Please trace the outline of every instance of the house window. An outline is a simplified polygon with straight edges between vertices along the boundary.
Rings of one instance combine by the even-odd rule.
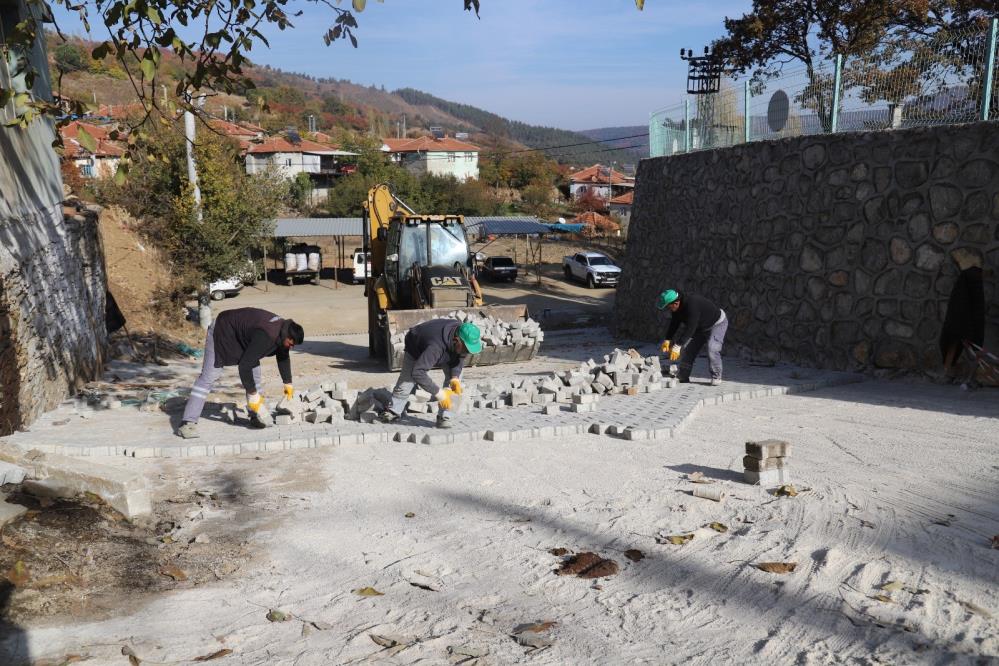
[[[80,171],[82,176],[87,177],[93,177],[93,168],[92,164],[88,163],[80,166]]]
[[[455,153],[448,153],[448,162],[453,163],[456,161],[456,157]]]
[[[466,153],[466,162],[470,162],[474,160],[474,153]]]
[[[291,158],[286,158],[285,161],[285,166],[287,167],[291,167],[292,163],[292,162]]]

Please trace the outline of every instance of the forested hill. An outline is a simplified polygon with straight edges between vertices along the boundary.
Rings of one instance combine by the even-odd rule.
[[[576,132],[514,121],[471,105],[449,101],[412,88],[403,88],[393,92],[413,106],[430,106],[473,125],[488,134],[518,142],[532,148],[548,148],[554,146],[567,146],[600,139],[614,138],[621,135],[608,134],[600,137],[592,137]],[[643,137],[627,141],[604,144],[595,143],[543,151],[550,157],[564,163],[585,164],[616,162],[634,164],[639,159],[647,156],[647,139]],[[622,145],[640,147],[632,150],[621,149]],[[640,132],[625,132],[625,136]]]

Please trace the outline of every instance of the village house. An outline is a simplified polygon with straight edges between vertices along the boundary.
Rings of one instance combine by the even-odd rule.
[[[634,190],[630,190],[611,199],[608,203],[609,212],[617,217],[621,220],[623,229],[627,230],[630,220],[634,194]]]
[[[335,178],[351,173],[354,163],[352,159],[357,153],[341,150],[336,146],[302,138],[294,132],[285,137],[268,137],[258,143],[245,143],[245,165],[246,173],[252,175],[262,173],[273,167],[285,178],[293,179],[300,173],[308,174],[312,183],[312,197],[313,203],[324,200],[333,186]]]
[[[428,173],[441,176],[453,176],[460,181],[479,178],[478,157],[480,149],[476,146],[450,137],[424,137],[415,138],[387,138],[383,140],[382,150],[388,154],[391,161],[416,174]]]
[[[62,161],[72,161],[84,178],[100,178],[114,176],[125,150],[109,139],[109,130],[106,126],[94,125],[73,121],[59,130],[64,144]],[[95,145],[91,151],[80,140],[80,128],[93,138]]]
[[[265,135],[265,130],[261,127],[244,122],[235,122],[214,118],[208,121],[209,126],[215,131],[223,135],[234,139],[240,142],[241,146],[254,142],[264,141]]]
[[[571,199],[577,200],[587,195],[591,195],[606,201],[633,189],[635,179],[609,167],[597,164],[569,175]]]

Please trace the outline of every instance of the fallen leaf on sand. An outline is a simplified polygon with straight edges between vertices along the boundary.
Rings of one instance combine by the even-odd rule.
[[[406,518],[414,518],[416,514],[413,512],[408,512],[404,514],[405,519]]]
[[[455,655],[475,659],[487,656],[489,652],[488,648],[483,648],[467,645],[461,646],[448,646],[447,651],[449,655]]]
[[[774,495],[780,497],[786,496],[789,497],[796,497],[799,493],[795,487],[791,484],[787,484],[781,486],[775,490]]]
[[[187,574],[181,569],[174,565],[165,565],[160,570],[160,574],[171,578],[176,581],[186,581],[188,578]]]
[[[322,621],[314,620],[316,621],[309,621],[308,624],[320,631],[324,631],[332,629],[333,625],[329,623]]]
[[[379,592],[374,588],[369,586],[367,587],[359,588],[351,591],[357,595],[366,597],[383,596],[383,593]]]
[[[668,543],[674,545],[683,545],[694,539],[694,534],[684,534],[680,535],[662,535],[656,538],[657,543],[664,544]]]
[[[548,620],[539,622],[522,624],[516,626],[513,631],[514,634],[518,634],[527,632],[534,633],[543,633],[557,626],[557,621]]]
[[[121,654],[128,657],[129,663],[133,666],[140,666],[141,660],[131,648],[127,646],[123,646],[121,649]]]
[[[539,635],[546,632],[558,624],[554,621],[545,621],[536,623],[522,624],[515,627],[511,636],[520,645],[531,648],[532,651],[546,648],[552,646],[552,640]]]
[[[6,572],[4,576],[10,583],[17,587],[24,586],[30,579],[30,572],[22,560],[18,560],[11,569]]]
[[[558,548],[553,548],[548,551],[552,555],[561,557],[566,555],[570,552],[567,548],[556,547]]]
[[[616,574],[619,568],[616,562],[601,557],[591,552],[584,552],[571,556],[554,572],[558,575],[574,575],[586,579],[606,577]]]
[[[780,574],[785,574],[795,571],[797,564],[796,562],[763,562],[754,564],[753,566],[760,570],[771,573]]]
[[[230,655],[233,651],[227,648],[223,648],[213,653],[197,657],[192,661],[199,662],[205,662],[210,661],[224,657]]]
[[[991,538],[991,548],[995,549],[999,549],[999,534],[996,535]]]
[[[636,562],[641,561],[645,557],[643,551],[636,549],[629,549],[624,552],[624,556],[631,561]]]
[[[713,522],[709,524],[710,528],[720,533],[724,533],[728,531],[728,527],[724,524],[719,522]]]
[[[957,602],[968,611],[982,616],[990,619],[992,616],[991,612],[986,609],[971,602],[960,600]]]
[[[291,618],[290,614],[284,612],[279,610],[274,609],[270,609],[266,615],[266,619],[272,622],[284,622],[290,620]]]
[[[894,603],[894,600],[889,596],[885,594],[879,594],[871,597],[871,598],[882,602],[889,603]]]
[[[881,585],[879,589],[886,592],[891,592],[898,591],[904,589],[905,585],[900,581],[890,581],[882,585]]]
[[[705,478],[704,474],[701,472],[693,472],[688,475],[688,480],[694,483],[699,483],[704,484],[713,483],[713,480]]]
[[[382,647],[389,648],[394,647],[401,644],[399,640],[396,637],[386,636],[375,634],[368,634],[372,641]]]

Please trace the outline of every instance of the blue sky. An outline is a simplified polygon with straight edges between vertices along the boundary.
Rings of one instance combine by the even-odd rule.
[[[577,130],[609,126],[647,124],[649,111],[679,102],[685,88],[686,65],[678,57],[680,47],[699,49],[721,34],[723,18],[749,11],[752,0],[646,0],[645,11],[638,12],[633,0],[482,0],[481,20],[462,10],[462,0],[369,0],[363,13],[359,14],[358,49],[342,42],[326,47],[320,38],[331,21],[330,12],[307,2],[292,2],[305,10],[293,30],[267,32],[272,49],[255,49],[251,55],[257,63],[318,76],[331,76],[393,89],[410,86],[450,100],[471,104],[516,120]],[[59,18],[72,34],[83,34],[79,22],[64,15]]]

